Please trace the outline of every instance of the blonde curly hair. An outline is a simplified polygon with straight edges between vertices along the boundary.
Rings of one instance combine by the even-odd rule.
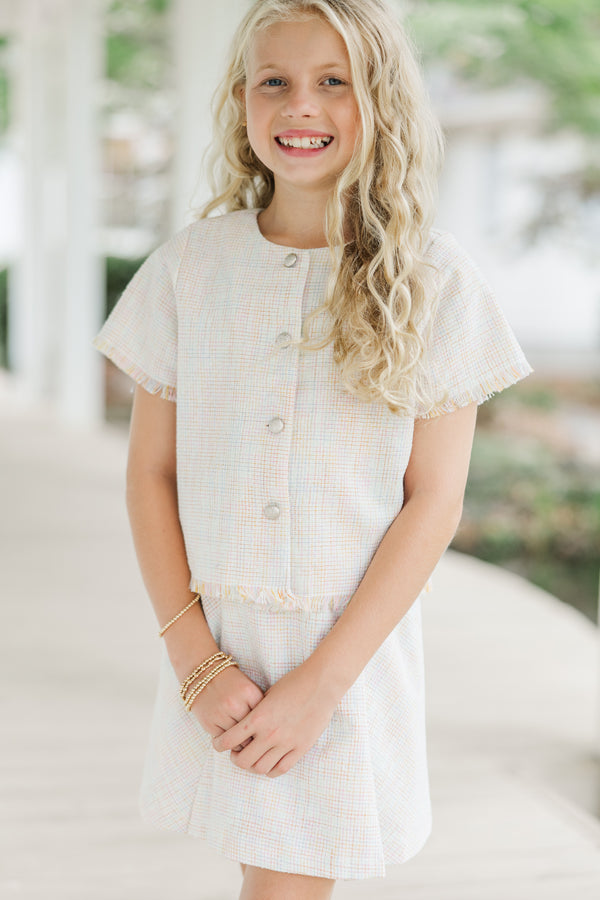
[[[272,202],[275,186],[273,174],[256,156],[247,138],[240,89],[245,84],[247,54],[256,31],[276,23],[320,16],[340,34],[346,44],[361,125],[361,138],[327,203],[324,226],[332,262],[323,303],[305,318],[300,339],[292,343],[304,352],[317,351],[333,341],[333,357],[345,387],[360,400],[385,402],[393,414],[412,415],[417,401],[428,409],[433,405],[421,365],[439,296],[433,268],[424,257],[437,200],[437,181],[443,157],[444,138],[429,101],[413,45],[394,13],[382,0],[256,0],[239,25],[232,43],[228,68],[213,100],[214,134],[208,157],[208,174],[214,198],[197,214],[202,219],[215,210],[265,209]],[[313,319],[326,311],[332,324],[321,340],[309,341],[308,330]]]

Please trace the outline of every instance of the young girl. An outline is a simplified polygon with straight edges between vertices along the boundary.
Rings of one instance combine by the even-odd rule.
[[[483,277],[452,234],[431,227],[442,143],[408,39],[383,0],[258,0],[238,28],[216,111],[215,197],[200,217],[153,253],[137,273],[93,343],[136,381],[127,474],[127,505],[139,563],[165,644],[141,796],[142,816],[157,826],[201,837],[224,855],[243,863],[242,900],[329,898],[336,880],[385,876],[385,865],[407,861],[421,849],[432,830],[426,747],[420,601],[429,578],[459,523],[478,404],[532,371]]]

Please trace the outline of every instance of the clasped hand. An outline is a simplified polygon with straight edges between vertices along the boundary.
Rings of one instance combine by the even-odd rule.
[[[269,688],[256,706],[242,719],[227,730],[212,739],[213,747],[220,752],[231,750],[231,761],[239,767],[260,774],[276,777],[287,772],[315,743],[326,728],[331,719],[339,698],[315,690],[315,681],[308,670],[300,666],[288,673]]]

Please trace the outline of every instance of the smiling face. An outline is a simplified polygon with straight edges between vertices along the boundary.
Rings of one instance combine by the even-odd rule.
[[[276,190],[278,184],[305,189],[330,190],[351,158],[360,129],[358,106],[352,89],[350,64],[344,40],[336,30],[321,18],[316,16],[305,20],[277,23],[257,32],[250,47],[247,64],[247,80],[241,95],[246,109],[248,139],[256,155],[274,174]]]

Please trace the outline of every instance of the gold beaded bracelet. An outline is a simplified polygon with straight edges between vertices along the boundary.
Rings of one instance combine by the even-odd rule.
[[[211,671],[205,676],[192,688],[190,693],[183,699],[187,710],[190,711],[193,704],[201,692],[214,677],[226,668],[232,666],[236,666],[239,664],[231,657],[226,658],[228,659],[223,660]]]
[[[233,666],[237,666],[237,661],[230,659],[223,662],[211,672],[195,686],[185,702],[186,709],[190,711],[193,704],[199,695],[213,678],[223,670],[228,667]]]
[[[213,663],[230,658],[229,656],[222,651],[218,651],[206,660],[189,674],[185,680],[181,683],[180,692],[181,697],[185,700],[185,696],[188,689],[194,680]]]
[[[236,664],[232,657],[229,656],[224,659],[220,660],[213,669],[194,683],[190,685],[187,691],[182,697],[185,704],[189,703],[191,696],[194,695],[194,699],[215,675],[219,673],[221,670],[229,665]]]
[[[198,592],[193,599],[193,600],[189,602],[184,609],[183,609],[168,622],[159,632],[159,637],[162,637],[167,630],[169,628],[186,612],[197,602],[201,599]]]

